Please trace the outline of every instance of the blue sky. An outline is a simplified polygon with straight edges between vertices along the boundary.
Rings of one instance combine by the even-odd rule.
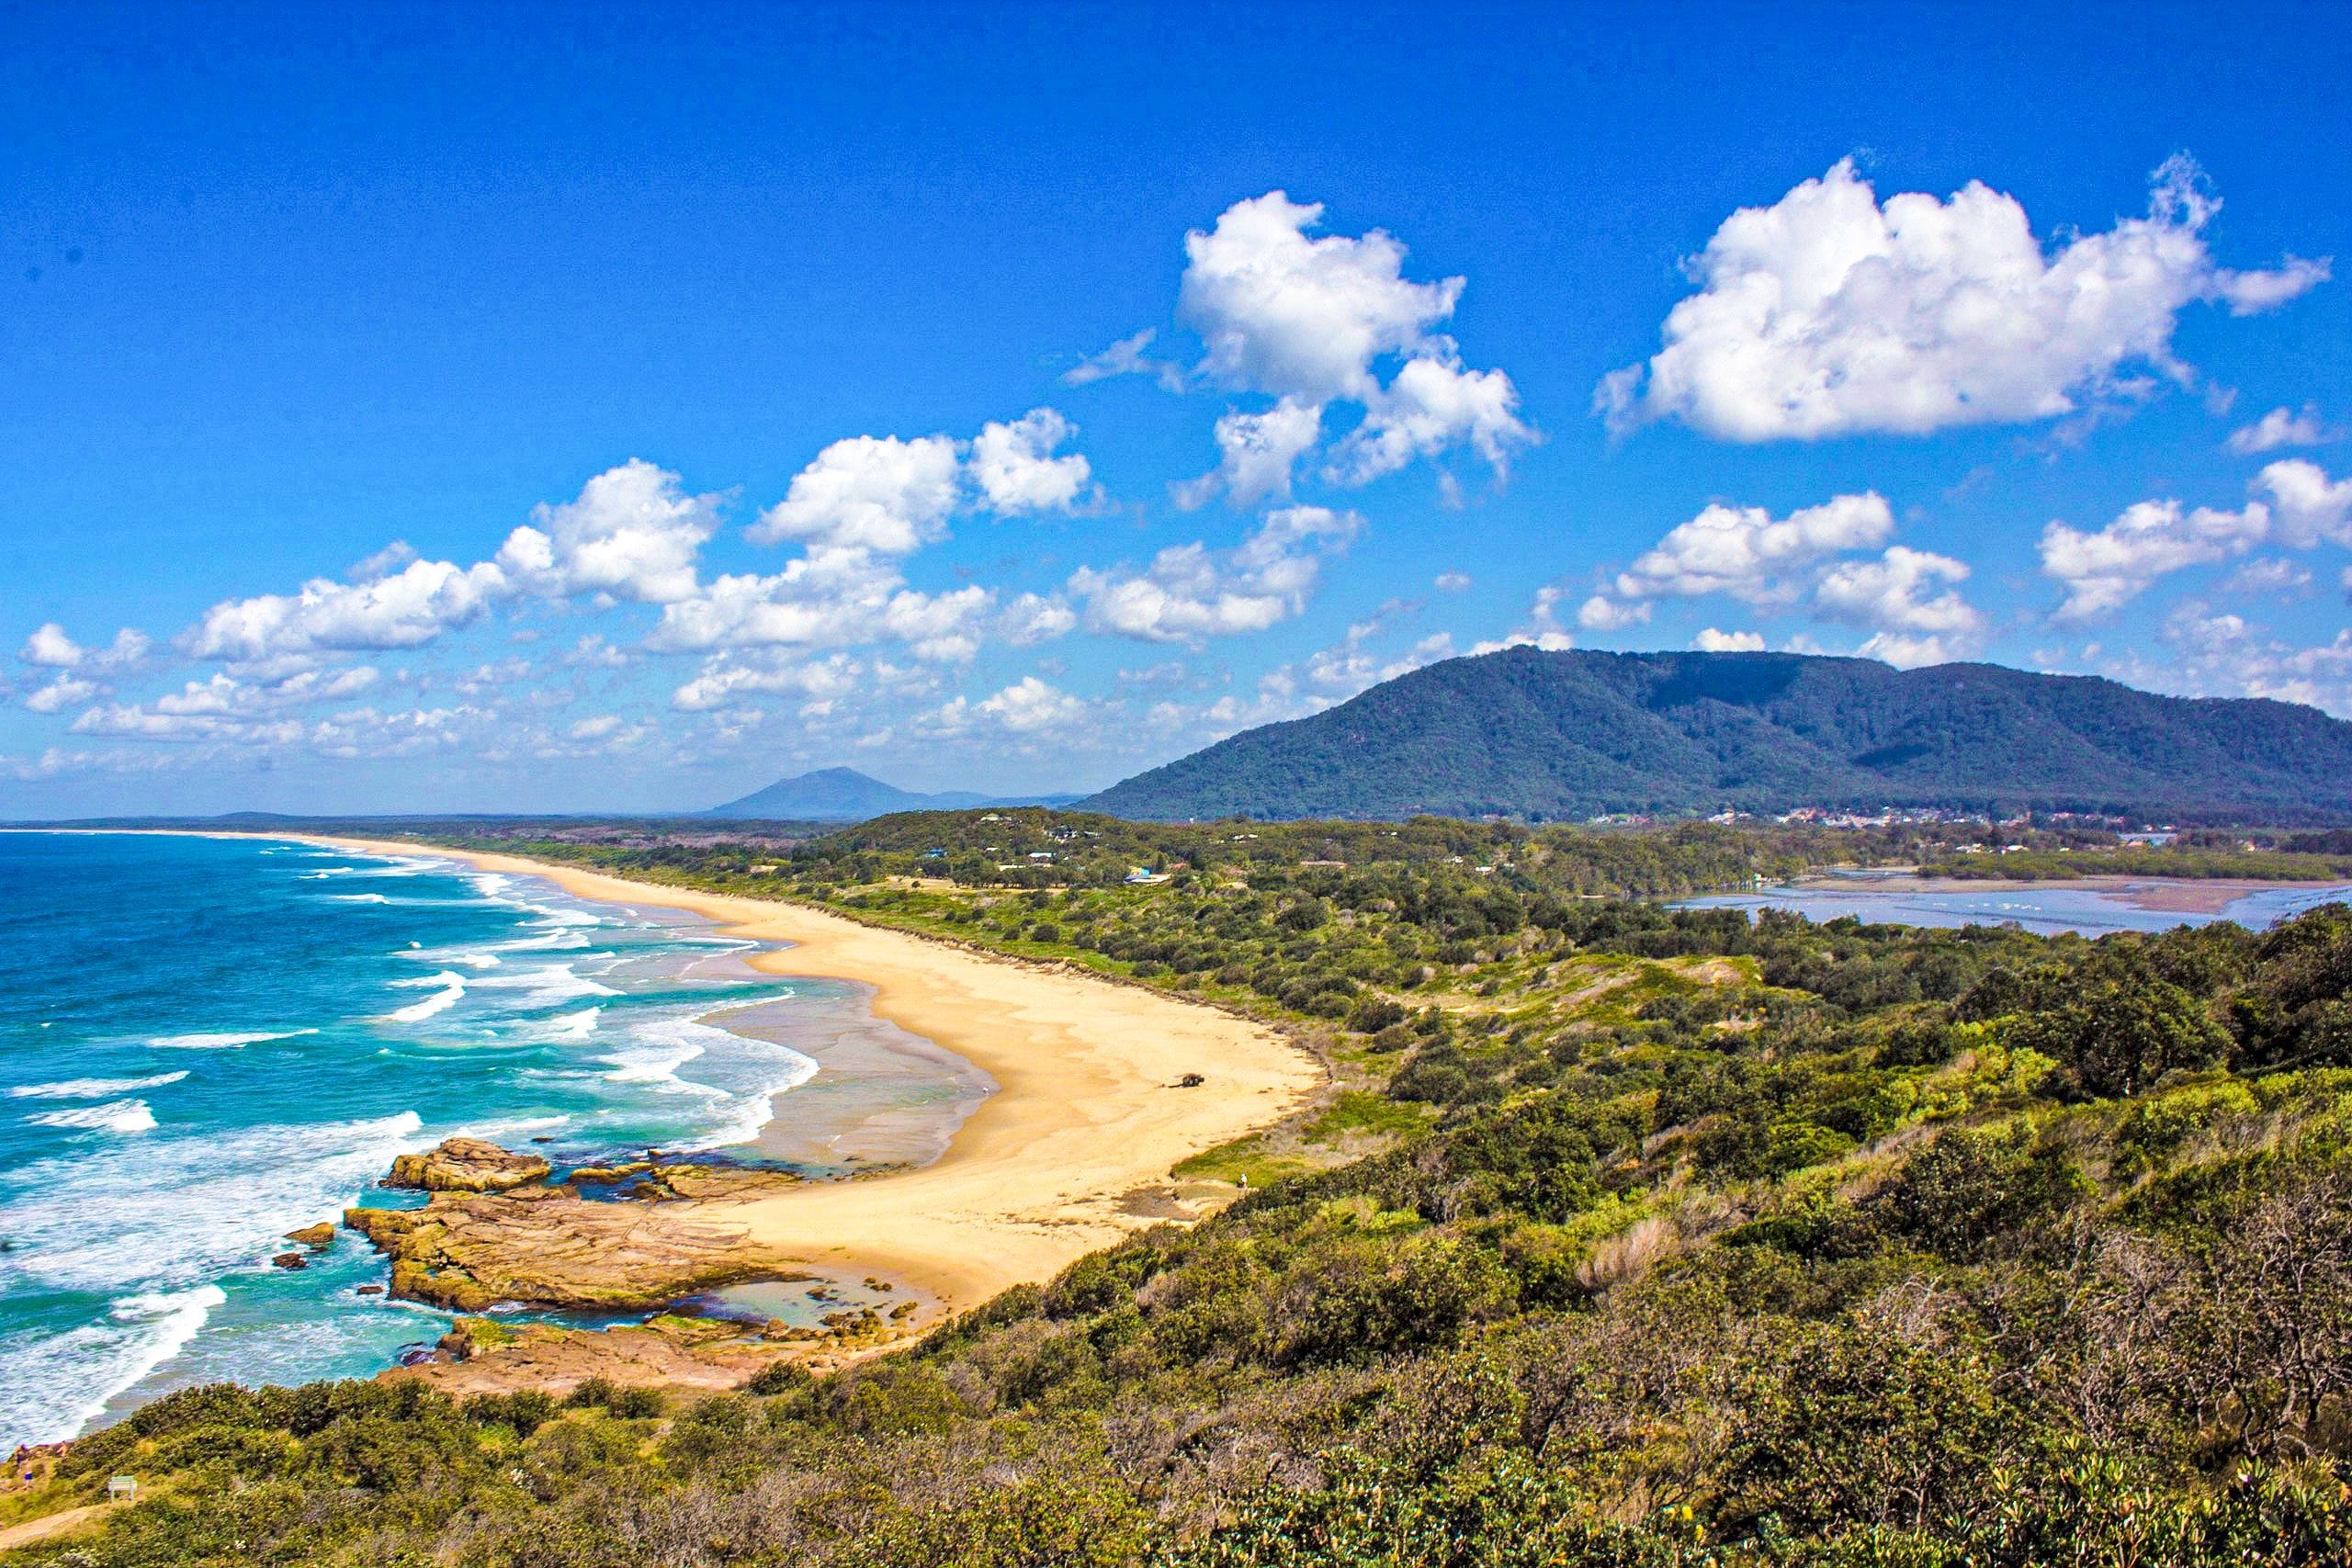
[[[28,6],[0,16],[0,816],[131,810],[695,809],[803,768],[846,763],[910,786],[1033,791],[1098,786],[1250,724],[1311,712],[1413,664],[1518,639],[1603,649],[1761,647],[2101,673],[2170,693],[2279,695],[2352,717],[2352,116],[2340,87],[2352,14],[2335,6],[2057,8],[1690,6],[1633,18],[1564,7],[825,7],[105,8]]]

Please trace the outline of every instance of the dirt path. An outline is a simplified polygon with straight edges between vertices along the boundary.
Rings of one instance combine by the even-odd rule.
[[[95,1503],[17,1524],[0,1528],[0,1551],[36,1544],[64,1535],[105,1512],[107,1505]]]

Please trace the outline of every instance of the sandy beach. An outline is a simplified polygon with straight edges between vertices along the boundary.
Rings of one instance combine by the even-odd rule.
[[[814,1265],[896,1278],[952,1310],[965,1310],[1017,1283],[1047,1280],[1074,1259],[1151,1222],[1122,1208],[1127,1194],[1167,1184],[1172,1166],[1193,1154],[1257,1130],[1286,1114],[1324,1081],[1318,1063],[1272,1032],[1224,1012],[1133,987],[1010,963],[797,906],[663,886],[522,858],[413,843],[268,834],[384,853],[447,855],[488,870],[541,876],[582,899],[692,911],[733,935],[794,945],[747,956],[752,965],[773,975],[858,981],[873,987],[875,1013],[969,1060],[999,1086],[965,1122],[940,1159],[922,1168],[846,1182],[815,1184],[752,1201],[698,1204],[712,1216],[748,1227],[753,1241]],[[1183,1074],[1200,1074],[1199,1088],[1173,1088]]]

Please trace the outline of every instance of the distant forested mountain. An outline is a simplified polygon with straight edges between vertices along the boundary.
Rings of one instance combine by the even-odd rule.
[[[2100,679],[2043,675],[1980,663],[1901,671],[1863,659],[1758,653],[1544,651],[1524,648],[1434,664],[1373,688],[1324,714],[1247,731],[1089,797],[1080,807],[1134,818],[1401,818],[1419,813],[1562,821],[1613,813],[1781,812],[1803,806],[2110,810],[2182,820],[2290,824],[2352,821],[2352,726],[2309,707],[2269,700],[2170,698]]]
[[[958,809],[986,806],[1061,805],[1075,797],[1065,795],[1000,798],[962,791],[924,794],[904,790],[848,768],[831,768],[782,779],[749,795],[709,809],[704,816],[788,821],[861,821],[895,812]]]

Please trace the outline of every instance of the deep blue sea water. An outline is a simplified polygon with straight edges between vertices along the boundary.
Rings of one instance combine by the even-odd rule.
[[[286,1231],[331,1219],[369,1192],[394,1156],[461,1132],[544,1152],[560,1166],[640,1150],[743,1149],[772,1114],[772,1097],[808,1077],[818,1064],[783,1041],[793,1019],[864,1004],[857,987],[759,975],[741,961],[749,947],[685,915],[574,901],[541,881],[485,874],[447,860],[361,856],[298,843],[159,836],[0,835],[0,1447],[59,1438],[171,1388],[222,1379],[277,1383],[374,1372],[444,1328],[441,1314],[355,1292],[384,1279],[384,1262],[348,1232],[299,1273],[269,1266]],[[768,1039],[718,1026],[749,1018]]]
[[[2226,919],[2257,931],[2322,904],[2352,899],[2352,884],[2317,884],[2259,889],[2230,903],[2216,915],[2143,908],[2112,893],[2059,883],[2005,888],[1890,889],[1871,885],[1881,879],[1865,873],[1839,878],[1838,886],[1770,887],[1756,893],[1710,895],[1676,902],[1676,908],[1771,908],[1796,912],[1817,923],[1850,915],[1865,922],[1938,927],[2012,923],[2045,935],[2070,931],[2091,937],[2125,931],[2154,931]]]

